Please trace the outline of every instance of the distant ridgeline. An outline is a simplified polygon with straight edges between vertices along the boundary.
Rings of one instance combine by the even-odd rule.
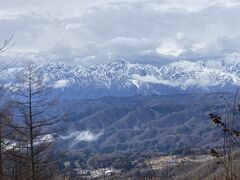
[[[78,65],[79,66],[68,66],[64,64],[55,62],[47,62],[37,66],[40,72],[44,74],[44,79],[54,90],[58,94],[64,99],[89,98],[96,98],[106,96],[118,96],[147,95],[157,94],[159,95],[181,93],[212,92],[234,91],[237,85],[239,85],[240,66],[240,62],[236,61],[232,61],[231,63],[225,63],[223,62],[217,65],[201,61],[194,62],[190,61],[180,61],[161,66],[142,64],[134,64],[124,61],[118,61],[103,65],[94,65],[86,67]],[[1,79],[6,85],[14,85],[15,76],[21,75],[22,68],[10,68],[2,72]]]

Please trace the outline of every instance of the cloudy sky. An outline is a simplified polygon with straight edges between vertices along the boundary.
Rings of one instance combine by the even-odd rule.
[[[70,64],[82,64],[103,63],[123,59],[133,62],[152,63],[162,64],[181,59],[186,59],[195,60],[213,58],[231,55],[240,53],[240,0],[33,0],[0,0],[0,25],[1,41],[12,35],[14,36],[15,46],[5,53],[1,55],[1,59],[5,61],[16,60],[27,60],[32,59],[36,61],[53,60],[61,61]]]

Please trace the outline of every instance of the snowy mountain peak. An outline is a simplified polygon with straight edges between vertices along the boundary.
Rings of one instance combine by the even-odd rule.
[[[197,62],[183,60],[175,62],[162,66],[139,64],[133,64],[123,60],[107,64],[88,66],[90,67],[79,66],[69,66],[62,63],[51,61],[41,64],[37,67],[47,78],[55,89],[64,89],[71,94],[72,89],[76,93],[81,93],[81,97],[98,97],[104,95],[120,95],[147,94],[155,93],[160,94],[167,94],[176,92],[209,91],[221,91],[230,90],[239,85],[240,65],[240,61],[233,61],[230,63],[221,63],[221,66],[215,65],[210,61],[205,62],[203,61],[195,61]],[[4,74],[6,75],[1,77],[9,82],[14,82],[14,72],[21,71],[21,69],[8,69]]]

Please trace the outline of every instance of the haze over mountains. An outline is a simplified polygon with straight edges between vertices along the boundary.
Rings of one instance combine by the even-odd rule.
[[[164,95],[121,97],[106,97],[89,100],[71,100],[63,102],[62,106],[62,110],[68,112],[68,116],[61,126],[63,127],[61,133],[62,141],[59,143],[72,149],[86,150],[94,152],[114,152],[118,151],[127,152],[135,152],[152,150],[158,152],[173,152],[182,148],[190,147],[209,148],[213,146],[221,147],[222,140],[223,140],[221,131],[215,127],[210,122],[209,113],[212,112],[221,115],[229,111],[229,108],[224,100],[219,97],[223,96],[231,102],[232,97],[231,93],[211,93],[207,94],[186,94]]]
[[[57,146],[62,146],[63,144],[69,148],[81,150],[89,150],[93,152],[113,152],[120,151],[127,152],[149,150],[165,152],[171,152],[186,147],[194,147],[209,148],[214,142],[217,147],[221,141],[221,133],[210,124],[208,114],[211,112],[224,113],[227,107],[224,101],[218,98],[223,95],[227,98],[232,98],[231,94],[226,91],[234,92],[239,84],[240,66],[238,59],[230,61],[221,61],[212,65],[211,61],[181,61],[175,62],[162,66],[143,64],[133,64],[123,60],[103,65],[95,65],[86,67],[82,66],[69,66],[61,63],[53,62],[44,63],[37,66],[38,70],[44,75],[44,81],[52,87],[54,93],[58,94],[61,99],[58,111],[67,112],[67,116],[63,122],[59,124],[61,131],[59,132],[60,140]],[[22,73],[23,68],[11,68],[4,72],[2,78],[6,84],[15,84],[15,77]]]
[[[63,97],[69,99],[78,97],[79,98],[95,98],[105,96],[129,96],[139,94],[145,95],[158,94],[160,95],[176,93],[203,92],[228,91],[233,91],[238,84],[239,86],[240,62],[237,58],[230,61],[221,60],[215,61],[214,65],[211,61],[186,61],[184,60],[171,63],[163,66],[159,66],[146,64],[134,64],[123,60],[114,62],[108,64],[85,66],[69,66],[65,64],[56,62],[48,62],[40,64],[38,68],[44,75],[44,80],[50,84]],[[3,73],[2,80],[5,80],[9,84],[13,83],[17,73],[21,73],[22,68],[12,68],[7,70]]]

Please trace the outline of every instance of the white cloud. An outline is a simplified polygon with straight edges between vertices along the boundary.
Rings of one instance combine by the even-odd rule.
[[[200,0],[175,0],[167,1],[169,0],[165,0],[161,1],[149,1],[148,5],[154,9],[159,10],[166,11],[178,9],[182,9],[186,10],[190,12],[196,12],[212,6],[218,6],[233,7],[240,4],[240,2],[237,0],[231,0],[225,1],[227,0],[204,0],[198,1]]]
[[[102,133],[94,134],[92,132],[88,131],[85,131],[80,133],[75,137],[76,142],[77,141],[87,141],[88,142],[93,141],[97,139],[98,139],[98,137],[102,135]]]
[[[173,56],[177,57],[181,55],[184,51],[185,53],[185,50],[182,46],[181,48],[181,44],[179,44],[175,41],[169,40],[163,43],[156,49],[157,53],[159,53],[161,55],[169,56]]]
[[[67,136],[61,136],[62,139],[72,139],[71,144],[71,146],[73,146],[82,141],[89,142],[97,140],[103,133],[104,132],[100,132],[95,134],[88,130],[84,131],[77,131],[69,133]]]
[[[161,64],[164,60],[174,61],[176,59],[195,59],[218,56],[240,52],[239,40],[240,34],[240,0],[201,0],[127,0],[72,0],[71,2],[64,0],[35,0],[37,1],[26,0],[2,1],[0,9],[0,26],[1,40],[13,34],[16,45],[5,56],[11,56],[12,59],[24,59],[28,58],[37,60],[48,59],[53,59],[73,63],[78,63],[83,64],[107,62],[123,58],[132,61],[154,61]]]
[[[69,85],[69,80],[59,80],[55,82],[54,87],[54,88],[58,89],[56,88],[63,88]]]

